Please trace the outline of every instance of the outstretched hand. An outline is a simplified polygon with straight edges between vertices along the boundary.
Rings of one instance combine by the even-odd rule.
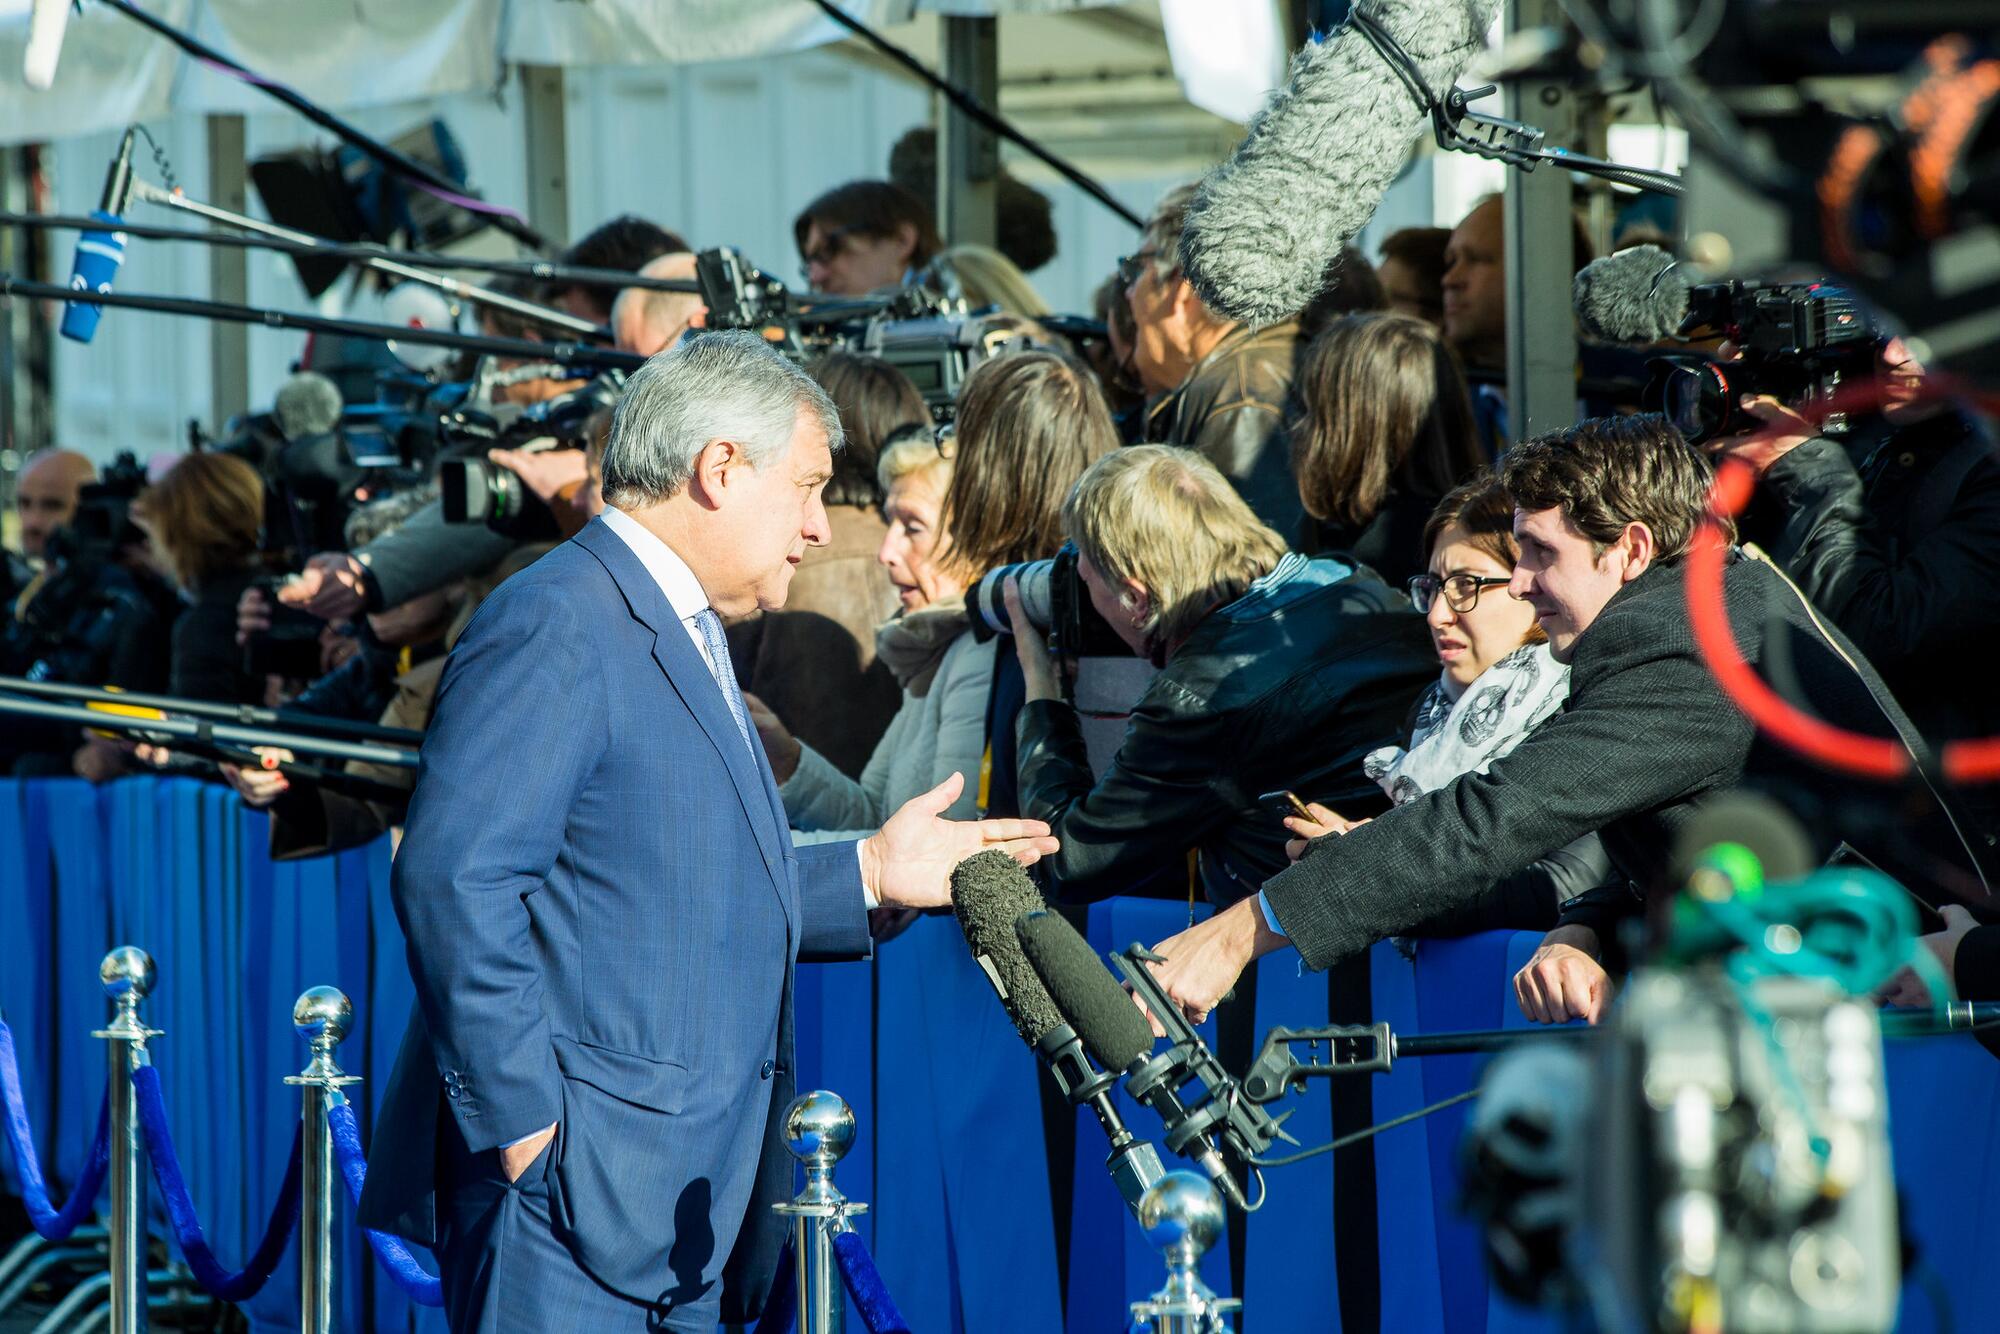
[[[956,772],[937,787],[906,802],[876,833],[861,842],[862,876],[882,907],[931,908],[950,905],[950,873],[962,861],[984,850],[1001,850],[1026,867],[1061,847],[1044,822],[1018,819],[948,820],[943,815],[963,792],[964,775]]]

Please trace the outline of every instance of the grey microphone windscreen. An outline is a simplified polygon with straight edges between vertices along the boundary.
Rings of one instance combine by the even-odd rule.
[[[1057,913],[1043,911],[1028,913],[1014,926],[1023,952],[1052,997],[1057,1010],[1068,1021],[1092,1057],[1106,1070],[1124,1071],[1151,1050],[1154,1036],[1144,1015],[1085,938]]]
[[[959,863],[951,875],[952,907],[974,961],[986,972],[1009,1016],[1026,1042],[1033,1046],[1064,1020],[1025,957],[1014,932],[1014,924],[1022,915],[1044,909],[1044,899],[1020,866],[1004,852],[989,849]]]
[[[1653,245],[1640,245],[1594,260],[1578,272],[1573,282],[1573,300],[1580,330],[1585,339],[1600,344],[1644,346],[1675,337],[1687,313],[1691,283],[1688,275],[1667,252]]]
[[[1190,208],[1178,251],[1183,271],[1212,312],[1257,325],[1287,319],[1301,311],[1321,289],[1329,264],[1369,221],[1428,121],[1409,90],[1351,23],[1328,39],[1306,45],[1292,62],[1289,78],[1251,122],[1247,136],[1228,160],[1207,174]],[[1364,0],[1358,8],[1376,20],[1411,56],[1435,95],[1443,97],[1483,43],[1499,9],[1499,0]]]
[[[288,442],[329,432],[339,423],[344,406],[340,392],[331,379],[317,372],[303,371],[288,377],[275,396],[274,413],[280,432]]]
[[[1728,843],[1738,844],[1757,857],[1765,882],[1781,882],[1806,876],[1818,862],[1808,836],[1798,819],[1783,805],[1760,792],[1735,790],[1720,794],[1705,804],[1677,832],[1673,846],[1672,864],[1675,884],[1683,884],[1713,846]]]

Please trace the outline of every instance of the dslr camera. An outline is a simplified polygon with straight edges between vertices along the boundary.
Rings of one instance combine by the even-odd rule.
[[[1696,355],[1671,355],[1653,359],[1644,405],[1664,414],[1692,445],[1753,429],[1759,422],[1741,407],[1741,395],[1769,395],[1799,409],[1830,402],[1845,382],[1872,377],[1883,340],[1853,292],[1829,283],[1751,283],[1731,281],[1697,286],[1690,291],[1688,309],[1679,331],[1682,338],[1705,330],[1721,334],[1742,350],[1740,360],[1720,362]],[[1826,412],[1817,422],[1817,430],[1826,435],[1844,434],[1848,426],[1845,412]]]
[[[974,634],[983,640],[996,634],[1039,633],[1047,635],[1052,651],[1068,662],[1090,657],[1131,657],[1131,651],[1096,611],[1077,571],[1079,552],[1073,543],[1065,543],[1054,558],[997,567],[980,578],[967,601]],[[1017,579],[1022,610],[1030,624],[1024,627],[1012,624],[1004,599],[1005,581],[1010,577]]]

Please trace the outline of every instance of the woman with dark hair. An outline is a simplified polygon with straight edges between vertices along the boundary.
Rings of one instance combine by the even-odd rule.
[[[1481,467],[1474,417],[1458,359],[1435,328],[1405,316],[1366,312],[1337,319],[1308,347],[1297,380],[1302,412],[1292,429],[1293,469],[1309,520],[1302,549],[1346,551],[1393,583],[1418,573],[1419,536],[1438,499]]]
[[[265,489],[256,468],[231,454],[195,453],[181,459],[139,497],[132,510],[133,522],[147,535],[156,560],[189,604],[174,622],[168,693],[193,699],[250,704],[261,704],[263,682],[248,675],[236,640],[237,602],[257,575]]]
[[[809,550],[796,571],[783,610],[755,613],[731,624],[726,633],[741,687],[796,729],[797,734],[848,779],[858,778],[901,704],[901,694],[890,671],[877,663],[876,630],[895,608],[894,590],[875,559],[888,528],[881,514],[882,490],[875,476],[883,442],[909,430],[929,432],[929,412],[913,383],[892,364],[875,357],[835,350],[818,357],[806,368],[834,400],[846,438],[823,496],[829,527],[829,543]]]
[[[1513,532],[1514,501],[1496,477],[1486,470],[1444,496],[1424,528],[1428,570],[1408,580],[1412,603],[1425,616],[1443,671],[1418,700],[1401,744],[1381,748],[1364,757],[1363,769],[1398,806],[1445,786],[1464,773],[1482,772],[1560,708],[1568,695],[1569,668],[1553,658],[1533,608],[1506,592],[1520,553]],[[1470,909],[1426,925],[1421,935],[1446,935],[1501,928],[1547,930],[1566,901],[1599,884],[1609,872],[1608,860],[1594,832],[1497,883]],[[1303,840],[1347,831],[1359,825],[1314,802],[1314,820],[1287,818],[1284,824]],[[1303,850],[1303,841],[1288,846],[1294,861]]]

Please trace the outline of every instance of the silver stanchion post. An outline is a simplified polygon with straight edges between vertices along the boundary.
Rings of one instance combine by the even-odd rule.
[[[92,1036],[107,1040],[110,1154],[107,1174],[111,1205],[109,1234],[110,1334],[143,1334],[148,1328],[148,1296],[147,1171],[143,1133],[139,1122],[132,1072],[148,1062],[146,1043],[161,1032],[144,1026],[137,1009],[157,981],[152,957],[135,946],[120,946],[106,955],[100,966],[100,978],[114,1006],[111,1022]]]
[[[1201,1258],[1222,1235],[1225,1222],[1224,1206],[1217,1191],[1200,1174],[1178,1169],[1166,1174],[1141,1197],[1137,1220],[1148,1241],[1162,1254],[1167,1270],[1166,1284],[1148,1299],[1131,1305],[1134,1326],[1157,1334],[1228,1334],[1230,1317],[1241,1311],[1241,1300],[1217,1297],[1196,1272]]]
[[[348,998],[336,988],[318,985],[300,995],[292,1011],[296,1031],[308,1042],[312,1057],[302,1074],[287,1077],[285,1083],[303,1087],[301,1154],[300,1283],[301,1334],[331,1334],[335,1327],[335,1289],[338,1255],[335,1230],[336,1195],[340,1188],[327,1118],[328,1109],[347,1101],[341,1089],[360,1078],[343,1074],[334,1059],[334,1051],[351,1027],[354,1011]]]
[[[852,1146],[856,1125],[851,1108],[835,1093],[819,1089],[795,1099],[786,1112],[785,1131],[791,1153],[804,1165],[806,1184],[793,1201],[772,1206],[776,1211],[794,1219],[793,1243],[797,1299],[796,1334],[842,1334],[845,1328],[846,1296],[834,1253],[834,1237],[853,1230],[847,1219],[868,1209],[866,1204],[847,1200],[833,1183],[834,1167]]]

